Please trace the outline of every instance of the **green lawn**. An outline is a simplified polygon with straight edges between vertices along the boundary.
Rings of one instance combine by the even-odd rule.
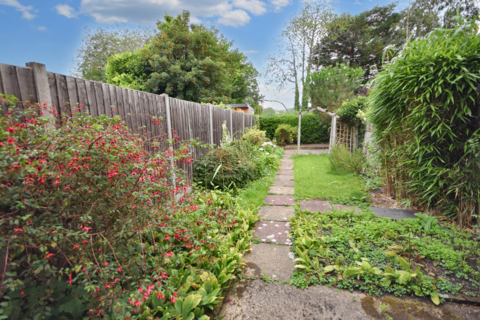
[[[243,199],[247,203],[251,205],[259,206],[259,207],[264,205],[264,200],[268,193],[269,188],[273,183],[275,176],[277,170],[271,170],[267,175],[259,179],[248,184],[248,186],[240,192],[239,197]],[[277,156],[281,159],[284,151],[283,148],[277,148]]]
[[[340,173],[332,172],[329,167],[328,154],[316,155],[297,155],[293,157],[294,163],[295,191],[295,199],[330,199],[341,200],[350,199],[354,197],[358,199],[368,195],[364,190],[365,183],[362,178],[350,173]]]

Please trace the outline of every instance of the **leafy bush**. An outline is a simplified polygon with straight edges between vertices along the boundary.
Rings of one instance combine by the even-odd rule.
[[[301,129],[301,144],[311,144],[328,142],[329,138],[330,122],[322,122],[321,118],[318,114],[310,113],[302,116]],[[270,139],[275,139],[275,131],[280,124],[287,124],[293,127],[298,126],[298,119],[295,114],[285,114],[264,115],[259,117],[259,129],[266,131],[266,136]],[[292,142],[296,144],[296,139]]]
[[[261,130],[260,130],[255,126],[256,127],[245,128],[245,133],[242,137],[242,139],[248,141],[250,144],[259,146],[264,142],[266,141],[266,132]]]
[[[359,96],[353,99],[345,101],[341,106],[336,112],[338,116],[340,116],[342,122],[346,123],[348,126],[353,127],[360,125],[362,122],[357,116],[358,112],[366,109],[367,101],[367,97]]]
[[[425,39],[414,41],[391,63],[385,66],[385,71],[379,73],[370,96],[371,114],[370,119],[374,126],[373,136],[377,143],[382,159],[382,166],[386,188],[394,190],[397,198],[410,198],[414,204],[432,208],[437,208],[447,216],[458,220],[462,225],[467,225],[479,214],[480,156],[480,123],[478,119],[480,112],[479,96],[477,86],[480,75],[480,36],[477,32],[478,26],[473,20],[465,24],[459,18],[459,27],[455,30],[442,29],[436,30]]]
[[[340,146],[333,147],[331,152],[328,156],[330,168],[332,171],[343,172],[350,172],[358,174],[362,171],[363,164],[365,160],[361,149],[357,149],[350,153],[348,149],[343,145],[338,145]]]
[[[274,152],[270,153],[251,144],[245,140],[233,141],[230,145],[216,149],[210,151],[194,164],[194,180],[201,188],[212,189],[219,188],[223,190],[229,190],[234,191],[243,187],[249,182],[257,179],[264,175],[267,169],[273,169],[279,165],[279,160]]]
[[[176,189],[169,183],[170,175],[169,158],[191,162],[191,157],[186,146],[182,146],[172,154],[160,150],[153,155],[145,151],[146,141],[131,132],[118,117],[76,115],[70,118],[57,118],[63,127],[44,129],[49,120],[37,117],[44,107],[31,107],[22,112],[13,108],[6,116],[0,116],[0,173],[0,251],[7,262],[0,289],[1,296],[0,319],[82,319],[90,317],[114,319],[144,319],[148,316],[181,316],[185,319],[205,319],[204,310],[215,306],[228,280],[232,278],[240,262],[240,253],[248,248],[249,235],[248,230],[256,220],[256,212],[244,205],[240,211],[238,200],[227,194],[216,193],[200,194],[174,201],[175,194],[184,190],[180,172],[175,172],[177,179]]]
[[[298,133],[298,127],[291,127],[290,125],[286,124],[282,124],[278,126],[278,127],[275,131],[275,136],[279,144],[284,145],[288,143],[292,143],[292,142],[297,135]]]

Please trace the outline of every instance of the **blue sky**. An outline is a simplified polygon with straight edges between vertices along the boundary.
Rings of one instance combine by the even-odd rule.
[[[185,9],[190,11],[194,22],[214,25],[230,40],[234,40],[234,46],[247,55],[259,72],[263,71],[267,54],[274,54],[277,49],[275,42],[285,24],[291,16],[300,10],[303,0],[62,0],[0,0],[0,42],[2,46],[0,53],[0,63],[23,66],[30,61],[44,63],[48,71],[69,75],[73,70],[73,58],[82,38],[85,26],[105,26],[117,23],[126,25],[133,24],[153,25],[155,21],[162,19],[166,11],[173,16]],[[337,7],[337,13],[347,12],[357,14],[376,5],[385,5],[394,1],[385,0],[339,0]],[[275,85],[265,86],[265,79],[260,79],[261,88],[267,99],[280,100],[289,107],[293,107],[293,88],[281,91],[275,90]],[[280,104],[265,103],[266,107],[282,108]],[[397,8],[403,8],[408,4],[402,1]]]

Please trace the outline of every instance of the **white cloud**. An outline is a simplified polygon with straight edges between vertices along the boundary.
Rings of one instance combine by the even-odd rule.
[[[361,1],[360,3],[359,0],[357,0],[353,3],[357,5],[362,5]]]
[[[66,4],[60,4],[54,7],[59,15],[62,15],[68,18],[73,18],[77,16],[77,15],[74,8]]]
[[[191,16],[190,18],[190,22],[193,24],[201,24],[202,22],[201,20],[196,17]]]
[[[271,4],[273,5],[275,9],[274,10],[275,12],[279,12],[283,7],[290,5],[290,0],[270,0]]]
[[[255,54],[259,52],[260,51],[254,50],[244,50],[246,51],[242,51],[242,53],[249,54]]]
[[[37,26],[37,30],[42,31],[46,31],[47,29],[47,28],[43,26],[39,26],[38,28]]]
[[[228,11],[222,14],[220,18],[219,18],[217,22],[222,25],[235,27],[242,26],[246,24],[250,21],[250,16],[243,10],[238,9],[236,10]]]
[[[235,0],[231,3],[234,7],[246,10],[253,14],[257,15],[261,15],[265,13],[266,13],[266,5],[263,1],[257,0]]]
[[[28,20],[34,19],[35,15],[29,11],[33,11],[33,7],[31,6],[25,6],[19,3],[18,0],[0,0],[0,5],[4,5],[13,7],[17,9],[17,11],[23,12],[22,13],[22,17]]]

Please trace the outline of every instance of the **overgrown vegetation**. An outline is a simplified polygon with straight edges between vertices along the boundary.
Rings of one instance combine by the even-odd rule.
[[[414,204],[423,208],[437,210],[447,217],[454,218],[462,225],[466,225],[479,216],[480,194],[480,123],[478,117],[480,113],[477,84],[480,77],[480,37],[476,19],[463,24],[458,17],[459,28],[455,29],[437,29],[425,39],[410,42],[404,51],[391,63],[385,65],[385,69],[376,79],[370,98],[371,109],[370,119],[374,126],[374,135],[381,157],[382,172],[387,190],[392,190],[396,199],[409,199]]]
[[[301,144],[312,144],[328,142],[329,138],[330,121],[324,122],[320,116],[320,115],[314,113],[310,113],[302,116],[301,125]],[[298,126],[298,118],[295,114],[281,113],[283,114],[264,115],[259,118],[259,129],[266,131],[266,136],[270,139],[275,139],[275,130],[282,124],[287,124],[293,127]],[[292,142],[296,144],[296,139]]]
[[[329,155],[325,154],[317,155],[297,155],[293,157],[294,163],[295,189],[295,199],[323,199],[321,200],[331,199],[338,203],[348,200],[352,200],[356,202],[362,202],[367,200],[367,195],[364,189],[364,179],[352,173],[343,171],[341,172],[331,171],[329,161]]]
[[[292,143],[295,138],[297,137],[298,131],[298,127],[293,127],[287,124],[280,124],[275,131],[275,136],[277,141],[280,145],[284,145]]]
[[[130,132],[118,116],[83,116],[77,111],[73,117],[56,118],[63,124],[57,129],[44,127],[51,121],[38,117],[44,106],[27,108],[25,112],[11,108],[6,116],[0,116],[0,168],[2,174],[0,184],[0,251],[5,262],[0,289],[0,319],[83,319],[89,317],[111,319],[146,319],[150,317],[188,319],[207,319],[204,313],[215,306],[228,281],[233,278],[241,261],[241,253],[249,248],[251,227],[259,217],[252,208],[229,194],[218,191],[193,194],[175,200],[175,195],[184,191],[181,172],[176,172],[176,189],[171,182],[169,159],[191,161],[186,144],[172,153],[159,150],[153,154],[146,152],[145,145],[151,143]],[[157,125],[161,119],[151,119]]]
[[[328,154],[329,166],[330,170],[334,172],[341,173],[350,173],[359,174],[363,167],[365,159],[361,149],[356,149],[351,153],[344,145],[340,145],[332,148],[332,152]]]
[[[430,297],[435,304],[441,303],[438,293],[461,293],[477,297],[480,277],[480,248],[478,244],[478,237],[456,225],[447,223],[440,224],[427,215],[420,219],[392,220],[376,216],[363,205],[362,212],[358,214],[351,211],[333,211],[325,213],[314,213],[297,211],[296,216],[291,219],[294,242],[293,248],[297,255],[297,269],[290,283],[304,288],[310,285],[325,285],[350,290],[358,289],[370,294],[390,293],[397,296],[412,295],[423,297]]]

